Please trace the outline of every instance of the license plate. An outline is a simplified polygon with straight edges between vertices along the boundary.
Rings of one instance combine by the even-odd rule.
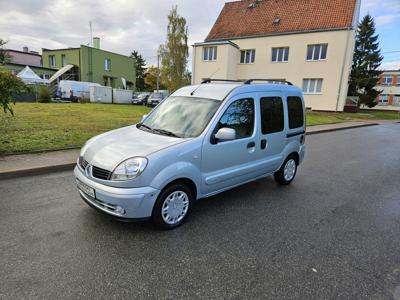
[[[94,189],[90,187],[78,180],[77,181],[77,185],[78,189],[87,195],[95,199],[95,191]]]

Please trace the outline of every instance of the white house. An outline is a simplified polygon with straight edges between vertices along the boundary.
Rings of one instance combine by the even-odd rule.
[[[241,0],[243,1],[227,2],[204,42],[195,43],[193,52],[192,81],[197,85],[203,78],[211,78],[240,80],[253,78],[283,80],[289,81],[303,88],[307,107],[316,110],[342,111],[345,103],[352,60],[355,40],[355,32],[358,20],[360,0]]]

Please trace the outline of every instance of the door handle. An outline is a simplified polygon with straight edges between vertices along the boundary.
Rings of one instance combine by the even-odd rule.
[[[247,148],[254,148],[255,146],[255,142],[253,141],[254,142],[250,142],[247,144]]]
[[[262,150],[266,149],[267,144],[267,140],[266,139],[262,139],[261,142],[261,148]]]

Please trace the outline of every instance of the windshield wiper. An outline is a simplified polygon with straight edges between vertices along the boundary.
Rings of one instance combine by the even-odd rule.
[[[179,137],[179,136],[172,132],[167,130],[161,129],[152,129],[152,131],[161,133],[162,134],[173,137]]]
[[[137,128],[143,127],[151,131],[152,131],[154,130],[150,127],[142,123],[138,123],[137,126]]]

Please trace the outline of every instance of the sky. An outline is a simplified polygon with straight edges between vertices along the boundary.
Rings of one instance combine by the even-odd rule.
[[[30,50],[39,51],[43,48],[63,48],[89,44],[90,40],[89,20],[93,24],[93,36],[101,37],[101,48],[107,50],[118,53],[128,55],[134,50],[138,50],[150,65],[156,64],[156,55],[159,45],[165,42],[166,36],[167,16],[173,5],[177,5],[179,14],[186,18],[189,30],[189,45],[204,40],[215,21],[226,0],[83,0],[79,1],[69,0],[0,0],[0,37],[9,41],[7,48],[21,50],[23,46],[28,46]],[[382,68],[387,69],[400,69],[400,0],[362,0],[360,19],[367,13],[371,14],[375,19],[380,42],[381,50],[384,60]],[[191,54],[188,62],[191,64]]]

